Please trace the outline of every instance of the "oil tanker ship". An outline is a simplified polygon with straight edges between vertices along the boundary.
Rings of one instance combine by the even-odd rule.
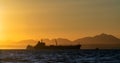
[[[61,49],[61,50],[68,49],[80,49],[81,45],[80,44],[76,45],[63,45],[65,46],[61,45],[58,45],[56,39],[55,41],[56,45],[54,45],[46,46],[45,42],[41,41],[37,41],[39,42],[34,46],[28,45],[26,49],[29,50],[39,50],[50,49],[54,50]]]

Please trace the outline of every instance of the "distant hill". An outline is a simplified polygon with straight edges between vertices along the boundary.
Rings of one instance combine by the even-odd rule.
[[[120,42],[120,39],[113,36],[114,35],[103,34],[99,34],[101,35],[97,35],[93,37],[87,37],[75,40],[74,42],[75,42],[86,43],[84,42],[95,43],[93,42],[98,43],[115,43]]]
[[[77,43],[79,43],[83,45],[84,47],[83,48],[120,48],[120,39],[115,37],[115,36],[102,33],[102,34],[94,36],[95,37],[87,37],[75,40],[74,42]],[[87,47],[85,47],[85,46],[86,46]]]
[[[64,38],[56,38],[58,39],[53,39],[51,40],[47,39],[43,39],[44,43],[45,41],[47,45],[55,45],[55,43],[56,45],[55,40],[57,40],[58,45],[72,45],[72,41],[69,40]]]
[[[30,39],[28,40],[23,40],[18,42],[18,43],[23,44],[28,44],[35,45],[36,42],[37,44],[37,40],[34,40]]]

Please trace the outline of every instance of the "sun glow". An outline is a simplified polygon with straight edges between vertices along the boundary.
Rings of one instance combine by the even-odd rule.
[[[3,20],[3,14],[4,12],[3,7],[4,6],[0,5],[0,40],[3,40],[4,38],[4,34],[3,31],[4,33],[3,29],[4,31]]]
[[[31,39],[34,40],[40,40],[41,38],[46,39],[46,38],[50,39],[59,38],[66,38],[71,40],[75,40],[79,38],[90,36],[93,36],[100,33],[107,33],[119,36],[118,35],[120,31],[120,27],[119,22],[120,24],[120,17],[119,19],[120,13],[120,5],[118,2],[118,0],[114,0],[114,2],[110,1],[112,0],[106,1],[95,1],[93,0],[89,1],[79,0],[75,0],[71,1],[67,0],[66,1],[62,0],[58,1],[54,0],[31,0],[0,0],[0,49],[2,49],[7,48],[5,49],[12,48],[25,48],[27,44],[33,44],[28,42],[22,43],[20,42],[22,41]]]

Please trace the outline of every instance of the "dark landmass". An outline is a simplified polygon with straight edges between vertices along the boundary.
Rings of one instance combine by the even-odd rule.
[[[80,44],[85,47],[82,48],[93,48],[91,49],[95,48],[108,49],[119,49],[120,48],[119,44],[120,46],[120,39],[112,35],[102,33],[102,34],[94,36],[95,37],[87,37],[75,40],[74,42],[76,43],[80,43]]]
[[[91,37],[86,37],[74,40],[75,41],[71,41],[67,39],[63,38],[53,39],[52,40],[46,39],[42,39],[46,42],[45,43],[47,46],[56,45],[55,40],[59,41],[57,43],[62,46],[70,45],[74,45],[72,46],[80,44],[82,45],[81,49],[93,49],[97,48],[104,49],[120,49],[120,39],[112,35],[107,34],[103,33],[102,34]],[[31,43],[31,42],[29,42],[31,40],[28,40],[27,44],[28,43],[28,44]],[[28,45],[28,49],[29,47],[32,48],[30,47],[32,46]],[[33,43],[38,43],[36,42],[32,42]],[[24,41],[23,43],[25,43]]]

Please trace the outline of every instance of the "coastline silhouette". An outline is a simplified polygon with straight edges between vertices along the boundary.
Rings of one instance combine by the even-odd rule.
[[[120,39],[115,37],[115,36],[103,33],[92,37],[86,37],[74,40],[75,41],[71,41],[67,39],[61,38],[49,40],[50,39],[44,39],[44,42],[42,42],[42,41],[37,43],[37,41],[34,43],[40,44],[44,44],[44,46],[49,46],[51,48],[55,46],[71,46],[69,45],[74,46],[79,44],[83,46],[80,48],[86,48],[93,49],[97,48],[104,49],[117,49],[115,48],[119,49],[120,48],[119,44],[120,46]],[[35,48],[36,44],[34,47],[30,45],[26,44],[28,45],[27,48],[30,49],[31,49]]]
[[[102,34],[97,35],[93,36],[86,37],[75,39],[77,40],[70,40],[65,38],[61,38],[49,39],[43,39],[43,40],[45,44],[45,46],[57,46],[55,45],[62,46],[67,46],[72,45],[70,46],[78,45],[79,44],[83,46],[79,48],[84,49],[93,49],[97,48],[104,49],[120,49],[120,45],[119,47],[120,43],[120,39],[114,36],[114,35],[102,33]],[[9,45],[9,49],[13,49],[11,48],[18,49],[26,49],[26,46],[28,46],[28,48],[31,48],[37,44],[39,40],[29,39],[27,40],[23,40],[16,42],[11,42],[7,41],[3,43],[5,43],[7,44],[3,46],[3,45],[0,46],[2,48],[8,47]],[[56,41],[57,39],[57,43]],[[2,42],[0,43],[2,44]]]

